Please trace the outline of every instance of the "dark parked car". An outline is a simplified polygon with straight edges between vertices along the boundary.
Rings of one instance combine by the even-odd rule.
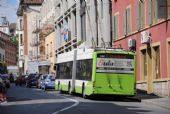
[[[40,74],[29,74],[26,80],[26,87],[30,87],[30,89],[33,85],[34,86],[38,87],[38,81]]]

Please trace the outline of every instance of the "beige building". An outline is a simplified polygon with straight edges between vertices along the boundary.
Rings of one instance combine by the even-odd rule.
[[[52,32],[48,34],[45,38],[45,54],[46,60],[50,62],[49,73],[55,73],[54,66],[56,62],[55,52],[56,44],[55,33],[53,30]]]

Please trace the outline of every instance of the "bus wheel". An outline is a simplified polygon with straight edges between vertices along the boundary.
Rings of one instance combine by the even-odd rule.
[[[71,94],[72,94],[71,89],[71,84],[69,82],[68,89],[68,93]]]
[[[58,82],[58,87],[57,85],[58,92],[60,88],[60,82]]]
[[[59,93],[62,94],[62,88],[60,84],[59,87]]]
[[[85,88],[83,84],[82,89],[82,96],[85,100],[87,97],[85,93]]]

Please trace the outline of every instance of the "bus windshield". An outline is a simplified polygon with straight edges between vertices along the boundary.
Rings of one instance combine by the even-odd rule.
[[[98,54],[97,57],[97,64],[96,68],[97,66],[96,71],[98,73],[112,73],[125,74],[129,73],[127,74],[133,74],[134,72],[134,55],[126,54]]]

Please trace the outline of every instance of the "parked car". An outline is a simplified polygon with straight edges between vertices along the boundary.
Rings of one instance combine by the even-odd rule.
[[[40,75],[38,74],[29,74],[26,80],[26,87],[30,87],[30,89],[33,85],[34,86],[38,87],[38,79]]]
[[[6,88],[10,88],[10,83],[9,78],[7,74],[2,74],[1,76],[0,74],[1,80],[2,78],[4,85],[5,83]]]
[[[42,85],[42,89],[46,90],[49,89],[54,89],[55,87],[55,75],[53,74],[48,74],[44,81],[44,84]]]
[[[38,88],[40,88],[40,90],[43,86],[45,80],[48,75],[49,74],[44,74],[40,75],[40,76],[38,80]]]

